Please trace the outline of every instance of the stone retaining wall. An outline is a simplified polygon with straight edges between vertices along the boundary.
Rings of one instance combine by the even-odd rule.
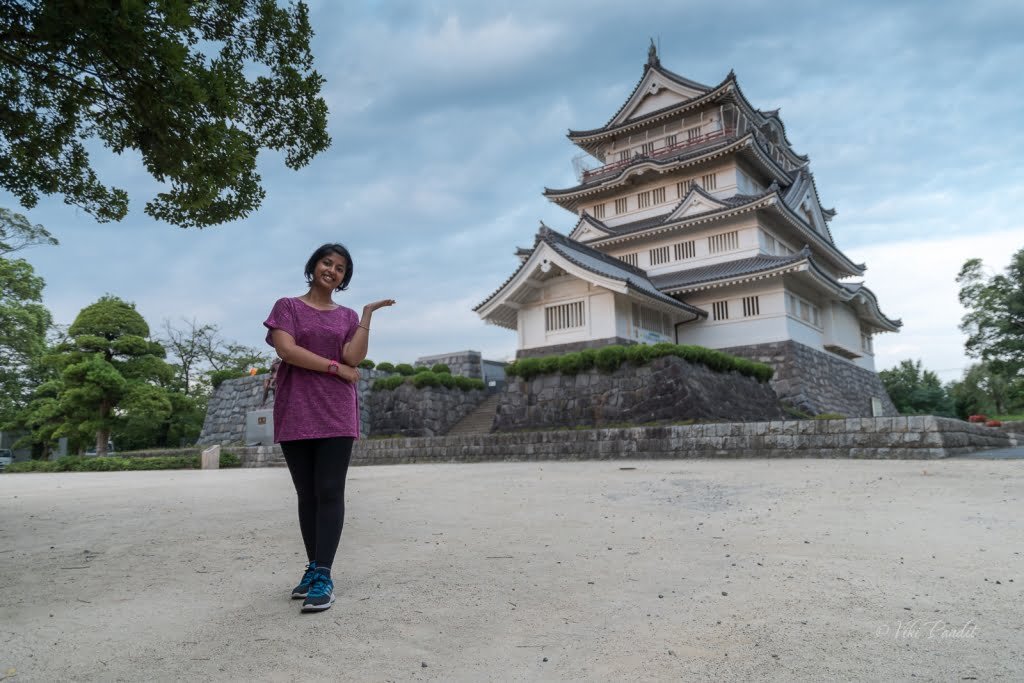
[[[878,398],[882,404],[882,415],[897,416],[898,412],[887,393],[877,373],[861,368],[846,360],[793,341],[787,341],[721,349],[725,352],[771,365],[775,371],[771,384],[780,399],[809,414],[837,413],[847,417],[872,417],[871,397]]]
[[[935,459],[965,454],[979,449],[1008,447],[1009,439],[1002,431],[949,418],[928,416],[777,421],[742,423],[713,423],[692,425],[582,430],[563,430],[420,438],[359,440],[354,451],[353,465],[503,461],[724,458],[790,458]],[[261,447],[254,449],[233,449],[246,467],[284,465],[278,447]]]
[[[448,366],[452,375],[464,376],[469,378],[482,379],[482,354],[478,351],[467,350],[459,352],[420,357],[413,363],[414,367],[431,367],[436,364],[440,363]]]
[[[614,372],[607,373],[594,369],[573,375],[553,374],[539,376],[527,381],[511,378],[506,391],[502,393],[493,426],[495,431],[560,428],[569,425],[599,426],[611,423],[634,423],[693,419],[739,421],[780,419],[785,415],[771,386],[735,372],[715,372],[701,364],[695,364],[673,356],[664,356],[639,367],[627,362]]]
[[[372,415],[371,434],[396,435],[415,437],[435,436],[444,434],[457,422],[474,410],[487,396],[486,391],[476,390],[466,391],[456,388],[434,387],[417,388],[407,383],[393,390],[371,391],[366,402]]]

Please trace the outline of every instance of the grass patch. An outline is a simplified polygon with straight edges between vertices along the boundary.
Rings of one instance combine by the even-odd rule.
[[[142,457],[135,458],[110,456],[98,457],[68,456],[51,461],[47,460],[36,460],[13,463],[6,468],[5,473],[45,472],[131,471],[144,470],[197,469],[201,468],[200,455]],[[220,468],[236,468],[242,466],[239,457],[229,452],[222,452],[220,456]]]

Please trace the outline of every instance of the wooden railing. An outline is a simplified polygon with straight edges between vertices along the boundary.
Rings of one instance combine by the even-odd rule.
[[[647,160],[655,160],[672,155],[684,149],[696,147],[711,142],[734,135],[736,131],[736,127],[728,127],[690,139],[687,139],[670,146],[662,147],[645,154],[637,152],[630,158],[613,162],[594,169],[584,171],[581,178],[581,182],[586,182],[599,176],[606,175],[638,161]]]

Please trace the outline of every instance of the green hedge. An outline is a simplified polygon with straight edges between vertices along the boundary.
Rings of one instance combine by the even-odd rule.
[[[404,376],[411,376],[416,373],[416,369],[412,365],[405,363],[400,363],[394,366],[394,371]]]
[[[716,350],[694,345],[678,345],[665,342],[651,345],[633,345],[629,346],[613,345],[564,354],[537,358],[523,358],[506,365],[505,373],[507,377],[519,377],[527,381],[535,376],[560,372],[569,376],[595,368],[605,372],[613,372],[627,361],[639,366],[664,356],[675,356],[693,363],[702,364],[717,372],[735,371],[743,375],[752,377],[763,383],[771,379],[774,371],[769,365],[730,355]]]
[[[359,363],[358,367],[362,369],[374,369],[375,365],[374,361],[369,359],[365,359]]]
[[[40,472],[69,472],[182,469],[199,469],[201,465],[199,454],[186,456],[167,456],[128,458],[124,457],[98,457],[67,456],[54,461],[36,460],[13,463],[6,468],[5,473]],[[240,459],[232,453],[222,452],[220,456],[220,468],[235,468],[241,465]]]
[[[448,365],[443,363],[438,363],[433,365],[430,369],[433,372],[439,374],[451,374],[451,371]]]
[[[415,388],[434,387],[456,388],[464,391],[477,390],[485,390],[485,385],[483,380],[451,375],[447,373],[439,373],[426,370],[415,373],[412,377],[397,375],[376,380],[372,386],[372,390],[376,391],[387,390],[393,390],[406,383],[411,383]]]
[[[395,372],[395,368],[394,364],[385,361],[380,363],[376,367],[376,369],[383,372],[388,372],[390,373]]]

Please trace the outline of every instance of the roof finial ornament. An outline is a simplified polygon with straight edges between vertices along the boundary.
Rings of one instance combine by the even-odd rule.
[[[652,67],[660,67],[660,60],[657,53],[657,48],[653,39],[651,37],[648,52],[647,66]]]

